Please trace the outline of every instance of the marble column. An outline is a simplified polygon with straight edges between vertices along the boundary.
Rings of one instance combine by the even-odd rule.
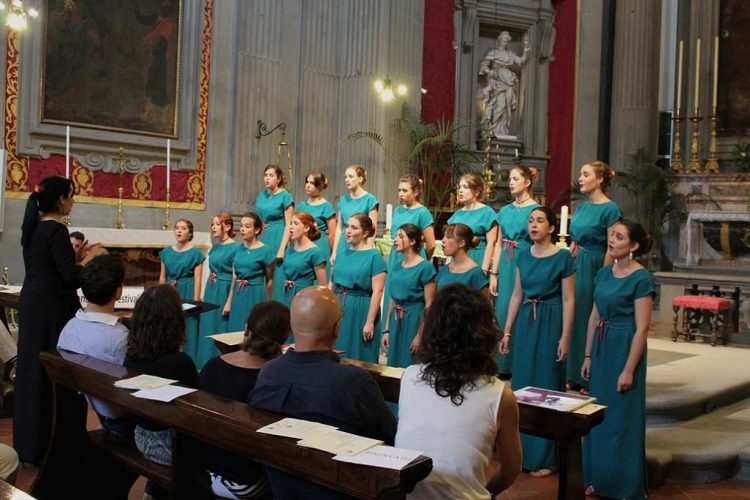
[[[614,53],[612,87],[610,149],[610,163],[615,170],[625,169],[629,156],[642,148],[655,159],[658,135],[659,50],[660,46],[661,3],[650,0],[620,0],[616,4]],[[614,196],[626,216],[632,216],[637,209],[633,197],[615,192]]]

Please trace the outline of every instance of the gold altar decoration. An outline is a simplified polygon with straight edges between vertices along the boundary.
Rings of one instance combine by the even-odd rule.
[[[166,231],[170,230],[172,227],[170,219],[170,191],[169,188],[166,192],[165,201],[166,201],[165,212],[165,219],[163,224],[162,229]]]
[[[491,160],[491,140],[494,135],[488,127],[485,135],[486,139],[485,144],[483,164],[484,168],[483,174],[485,185],[484,192],[485,190],[485,195],[489,195],[495,186],[495,174]],[[499,150],[498,152],[498,159],[499,157]]]
[[[127,160],[125,156],[124,147],[119,147],[119,155],[115,159],[118,165],[118,170],[119,174],[117,191],[118,193],[116,229],[124,229],[125,225],[123,217],[123,203],[124,183],[125,165]]]
[[[708,159],[704,167],[705,171],[709,173],[720,173],[717,154],[717,135],[718,117],[715,108],[711,118],[711,127],[709,147],[708,151],[709,155]]]
[[[699,149],[699,124],[703,117],[695,116],[690,118],[692,134],[690,153],[690,160],[687,167],[687,172],[692,174],[695,173],[700,173],[701,169],[701,162],[698,157]]]
[[[674,140],[671,165],[672,171],[678,174],[683,173],[684,167],[681,157],[681,125],[683,121],[678,112],[673,118],[674,126]]]

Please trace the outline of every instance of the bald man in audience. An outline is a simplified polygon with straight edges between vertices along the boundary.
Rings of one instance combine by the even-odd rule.
[[[298,418],[332,425],[346,432],[381,440],[388,444],[393,444],[397,423],[386,405],[382,393],[370,375],[361,368],[340,364],[338,357],[332,350],[337,338],[342,312],[336,295],[326,287],[309,287],[297,294],[291,305],[291,326],[295,341],[295,348],[284,355],[265,363],[248,400],[251,406]],[[296,477],[268,468],[268,473],[275,499],[312,498],[348,498],[342,494]]]

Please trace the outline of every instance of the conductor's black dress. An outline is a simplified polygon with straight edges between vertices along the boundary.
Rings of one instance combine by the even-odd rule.
[[[50,383],[39,360],[39,353],[56,347],[60,332],[69,319],[73,317],[80,306],[77,294],[80,267],[76,265],[74,253],[66,226],[53,220],[38,222],[23,252],[26,273],[20,297],[18,359],[14,409],[13,442],[22,462],[41,464],[50,436],[52,416],[52,396]]]

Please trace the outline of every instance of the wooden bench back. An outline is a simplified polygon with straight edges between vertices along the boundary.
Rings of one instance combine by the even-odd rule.
[[[432,463],[430,458],[422,456],[400,471],[389,469],[356,465],[332,460],[329,453],[296,445],[291,439],[257,433],[257,429],[284,417],[280,415],[255,409],[246,404],[203,391],[197,391],[167,404],[133,397],[128,391],[115,388],[113,384],[116,380],[136,375],[123,367],[83,355],[61,351],[41,353],[40,359],[53,383],[93,396],[131,414],[140,416],[173,429],[178,436],[183,435],[250,458],[260,463],[359,498],[400,498],[431,471]],[[178,454],[176,466],[180,466]]]

